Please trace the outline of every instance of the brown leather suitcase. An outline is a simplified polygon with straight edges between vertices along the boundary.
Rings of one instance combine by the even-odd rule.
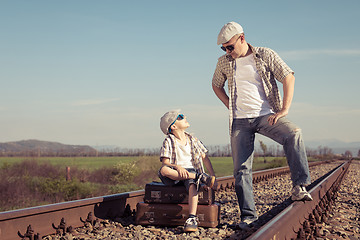
[[[184,185],[176,186],[167,186],[160,182],[153,182],[145,185],[145,193],[144,202],[149,203],[188,203],[188,193]],[[210,205],[214,203],[215,198],[215,194],[213,190],[209,188],[205,187],[205,185],[201,185],[198,194],[198,204],[203,205]]]
[[[136,205],[136,209],[137,207],[135,224],[146,225],[175,226],[183,226],[188,217],[189,213],[189,204],[174,204],[152,203],[147,203],[141,202]],[[209,205],[198,205],[197,211],[197,215],[199,219],[199,226],[204,227],[216,227],[220,222],[220,206],[216,203]]]

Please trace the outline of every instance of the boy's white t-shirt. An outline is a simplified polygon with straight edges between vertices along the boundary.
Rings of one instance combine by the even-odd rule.
[[[175,144],[176,157],[177,161],[177,165],[178,165],[184,168],[194,168],[191,161],[192,158],[191,153],[191,147],[189,143],[188,138],[185,145],[182,145],[177,142]]]
[[[254,58],[253,53],[245,57],[237,58],[235,61],[235,73],[234,77],[235,81],[235,99],[234,114],[234,118],[252,118],[262,116],[273,112],[265,94],[261,77],[259,75],[256,67]]]

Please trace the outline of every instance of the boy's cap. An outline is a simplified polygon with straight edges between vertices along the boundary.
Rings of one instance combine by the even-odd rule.
[[[223,44],[227,42],[234,36],[237,34],[239,34],[244,33],[243,29],[241,25],[235,22],[229,22],[224,25],[220,31],[217,41],[217,45],[219,45]]]
[[[174,110],[167,112],[161,117],[160,122],[160,127],[162,131],[165,135],[168,134],[168,129],[170,126],[177,118],[180,113],[180,109],[176,110]]]

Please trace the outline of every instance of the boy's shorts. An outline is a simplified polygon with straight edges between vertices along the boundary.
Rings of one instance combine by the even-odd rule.
[[[183,186],[183,184],[186,188],[188,192],[191,184],[195,184],[196,187],[196,184],[195,179],[178,180],[174,180],[162,175],[161,173],[160,173],[162,166],[158,172],[158,175],[162,182],[163,183],[168,186]],[[186,168],[186,170],[190,173],[195,173],[196,175],[196,170],[193,168]]]

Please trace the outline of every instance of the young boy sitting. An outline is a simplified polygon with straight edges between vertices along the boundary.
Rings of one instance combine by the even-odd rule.
[[[215,175],[211,162],[206,154],[207,150],[199,140],[185,131],[190,125],[187,120],[186,117],[177,110],[166,112],[161,118],[160,125],[161,130],[166,136],[160,151],[160,159],[162,163],[162,166],[159,171],[159,176],[163,183],[172,186],[182,182],[188,191],[189,197],[189,218],[185,221],[184,232],[193,232],[197,230],[199,220],[196,216],[198,201],[198,189],[200,183],[204,183],[207,187],[216,188]],[[205,173],[203,163],[210,174]]]

